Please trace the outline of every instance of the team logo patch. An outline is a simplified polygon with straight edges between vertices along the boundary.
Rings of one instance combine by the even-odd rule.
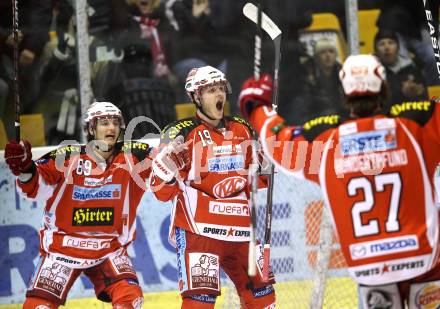
[[[247,182],[247,181],[244,177],[236,176],[232,176],[234,177],[229,177],[216,184],[213,189],[213,193],[216,198],[225,198],[238,193],[242,191],[245,186]]]
[[[387,292],[380,290],[372,290],[368,292],[367,296],[367,300],[368,308],[371,309],[375,308],[388,309],[392,309],[393,307],[393,303],[392,298]]]
[[[426,309],[435,309],[440,308],[440,286],[438,281],[422,286],[424,287],[417,292],[415,300],[417,308]]]
[[[114,184],[112,185],[105,185],[101,187],[93,188],[88,188],[75,185],[73,189],[72,195],[72,199],[81,201],[90,200],[114,199],[121,199],[121,184]]]
[[[72,272],[72,269],[59,263],[55,262],[50,262],[48,263],[44,263],[39,275],[35,283],[35,288],[41,289],[50,293],[58,297],[58,298],[62,298],[62,294],[64,293],[65,289]]]
[[[112,226],[114,223],[114,208],[110,207],[99,207],[97,208],[73,208],[72,226]]]
[[[217,255],[204,253],[189,253],[189,262],[191,274],[190,284],[192,289],[210,289],[218,291],[220,289],[219,274],[219,258]]]
[[[372,152],[379,151],[384,151],[396,148],[397,146],[395,130],[394,129],[390,130],[382,130],[363,132],[339,137],[340,149],[342,155],[354,155],[362,153]]]
[[[211,172],[224,172],[235,171],[240,170],[244,168],[244,159],[242,155],[233,155],[231,156],[217,157],[208,159],[208,171]]]
[[[120,255],[110,259],[114,267],[118,273],[135,273],[132,263],[129,257],[124,255]]]

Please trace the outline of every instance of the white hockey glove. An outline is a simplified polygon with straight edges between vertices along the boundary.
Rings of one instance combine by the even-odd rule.
[[[183,169],[189,164],[190,160],[190,155],[187,146],[183,142],[183,136],[179,136],[174,140],[170,144],[166,146],[161,150],[153,161],[152,166],[154,174],[166,182],[170,182],[177,175],[178,171]]]

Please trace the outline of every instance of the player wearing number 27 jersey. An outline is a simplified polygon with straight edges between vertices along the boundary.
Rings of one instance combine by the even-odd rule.
[[[379,113],[385,91],[385,76],[383,68],[372,55],[349,56],[340,73],[341,81],[345,91],[352,118],[346,121],[339,122],[323,118],[313,127],[296,127],[286,126],[283,119],[269,108],[271,85],[270,77],[257,81],[250,79],[245,83],[240,96],[240,107],[259,134],[265,151],[280,170],[299,176],[304,176],[319,183],[326,203],[330,206],[332,218],[350,274],[358,283],[366,285],[379,285],[413,279],[428,272],[436,266],[439,237],[438,211],[433,201],[432,183],[436,166],[440,159],[440,106],[434,102],[407,103],[399,109],[407,111],[408,116],[418,109],[425,119],[419,122],[403,117],[389,118]]]

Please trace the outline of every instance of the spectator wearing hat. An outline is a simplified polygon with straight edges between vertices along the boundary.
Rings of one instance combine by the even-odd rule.
[[[431,40],[429,27],[427,26],[426,13],[420,1],[396,0],[374,0],[376,8],[380,8],[380,13],[376,22],[379,31],[384,30],[388,30],[395,31],[399,40],[399,54],[405,57],[411,57],[417,64],[422,71],[427,81],[428,85],[438,85],[439,81]],[[440,0],[429,1],[432,18],[431,23],[434,28],[438,29],[439,11]]]
[[[341,84],[338,76],[341,65],[337,60],[338,55],[335,43],[325,38],[323,38],[316,41],[314,48],[314,53],[313,58],[308,69],[308,78],[313,90],[314,91],[318,90],[322,96],[324,96],[331,102],[327,102],[331,105],[336,105],[333,103],[340,101],[342,94]]]
[[[399,55],[399,41],[396,33],[388,30],[382,30],[377,33],[374,40],[374,45],[375,53],[386,70],[386,74],[389,87],[389,99],[386,108],[389,108],[391,105],[408,101],[428,100],[427,88],[427,84],[422,72],[411,59]]]

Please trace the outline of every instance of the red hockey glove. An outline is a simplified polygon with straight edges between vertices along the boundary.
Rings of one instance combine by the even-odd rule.
[[[268,74],[262,74],[259,80],[255,80],[253,77],[246,80],[243,85],[239,97],[239,105],[241,113],[245,118],[249,118],[249,116],[254,109],[259,106],[262,105],[270,106],[271,104],[273,87],[273,82],[272,77]]]
[[[33,164],[31,148],[31,144],[25,140],[21,140],[19,144],[15,140],[11,140],[6,144],[4,156],[5,156],[5,160],[13,174],[17,176],[23,173],[28,173],[31,171]]]
[[[189,164],[190,160],[190,155],[187,146],[183,142],[183,137],[179,136],[172,142],[168,145],[162,149],[153,161],[152,166],[155,175],[156,175],[164,181],[169,182],[177,175],[178,171],[183,169]]]

